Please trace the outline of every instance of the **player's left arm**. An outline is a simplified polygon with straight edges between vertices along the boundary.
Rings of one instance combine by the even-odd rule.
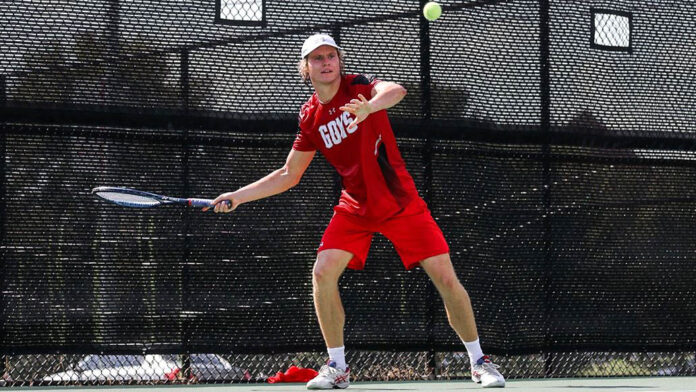
[[[392,82],[380,81],[374,85],[371,91],[371,97],[368,101],[362,94],[358,94],[358,99],[353,99],[347,104],[338,109],[354,114],[355,118],[348,128],[351,128],[364,120],[372,113],[393,107],[401,101],[407,93],[406,89],[401,85]]]
[[[382,110],[390,108],[399,103],[407,94],[407,90],[402,86],[394,82],[380,81],[371,89],[371,97],[369,103],[373,113]]]

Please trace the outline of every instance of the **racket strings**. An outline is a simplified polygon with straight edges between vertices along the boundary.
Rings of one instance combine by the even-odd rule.
[[[118,204],[130,205],[153,206],[163,203],[159,200],[148,196],[124,193],[109,191],[100,191],[95,193],[100,197]]]

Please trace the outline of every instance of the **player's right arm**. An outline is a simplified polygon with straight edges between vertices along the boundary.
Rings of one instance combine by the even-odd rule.
[[[240,204],[264,198],[284,192],[298,184],[304,173],[315,155],[316,151],[300,151],[292,149],[287,157],[285,165],[253,183],[247,185],[235,191],[222,194],[213,201],[215,205],[214,212],[229,212],[237,208]],[[229,200],[231,205],[228,208],[227,203],[221,203],[226,200]]]

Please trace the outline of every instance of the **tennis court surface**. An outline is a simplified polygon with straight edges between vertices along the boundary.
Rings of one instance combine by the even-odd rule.
[[[589,391],[612,391],[617,392],[640,391],[644,392],[673,391],[696,391],[696,377],[637,377],[633,378],[604,378],[582,379],[533,379],[508,381],[505,389],[497,390],[534,391],[543,391],[547,392],[564,391],[580,392]],[[158,389],[174,392],[192,391],[211,392],[221,392],[225,391],[236,392],[267,391],[306,391],[304,383],[290,383],[288,384],[249,384],[203,385],[190,386],[182,385],[156,386],[111,386],[89,387],[80,388],[80,392],[86,392],[92,390],[103,392],[114,390],[126,390],[130,392],[146,392]],[[438,382],[432,381],[396,382],[361,382],[352,384],[348,389],[354,391],[430,391],[483,390],[480,386],[467,380],[462,381],[448,381]],[[21,387],[20,390],[43,391],[53,391],[65,389],[76,389],[73,387]]]

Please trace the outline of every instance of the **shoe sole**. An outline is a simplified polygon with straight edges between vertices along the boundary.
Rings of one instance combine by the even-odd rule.
[[[307,389],[310,390],[322,390],[341,389],[345,389],[351,384],[340,384],[336,385],[333,385],[333,386],[329,388],[313,387],[307,386]]]

